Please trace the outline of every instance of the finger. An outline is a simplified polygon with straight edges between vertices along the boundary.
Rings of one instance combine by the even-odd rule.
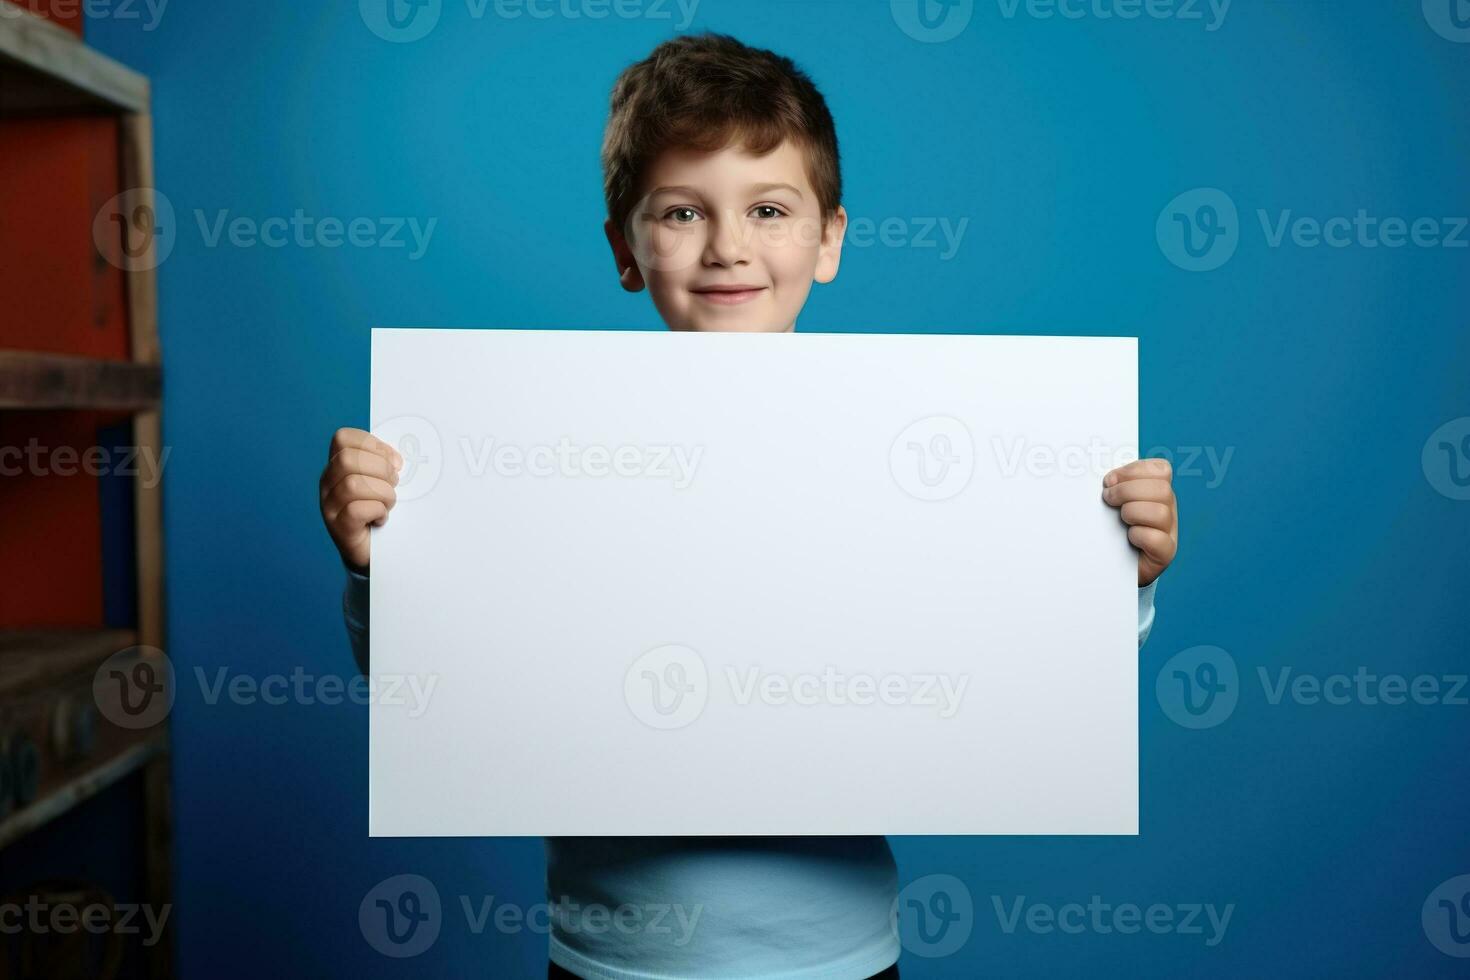
[[[380,501],[363,499],[352,501],[343,508],[332,523],[343,539],[349,538],[370,525],[386,523],[388,516],[388,507]]]
[[[1175,498],[1173,488],[1169,481],[1158,479],[1132,479],[1104,488],[1103,499],[1109,504],[1115,506],[1131,501],[1150,501],[1173,505]]]
[[[1161,479],[1167,481],[1172,478],[1172,466],[1166,458],[1145,458],[1130,463],[1109,472],[1104,478],[1104,486],[1111,486],[1117,483],[1137,479]]]
[[[364,430],[350,427],[343,427],[334,432],[329,448],[329,461],[345,450],[354,449],[377,454],[401,467],[403,463],[402,457],[394,447]]]
[[[1153,527],[1135,526],[1129,528],[1127,535],[1129,542],[1142,553],[1144,557],[1160,566],[1167,566],[1172,560],[1177,549],[1177,544],[1171,534]]]
[[[375,500],[383,503],[385,507],[390,509],[396,502],[396,490],[386,481],[359,473],[349,473],[330,490],[324,504],[324,512],[330,521],[335,515],[332,511],[339,512],[353,502],[360,500]]]
[[[319,484],[320,495],[323,499],[348,475],[361,474],[381,480],[396,486],[399,480],[398,472],[388,458],[372,451],[355,448],[349,448],[343,450],[329,462],[323,473]]]
[[[1174,509],[1166,504],[1152,501],[1132,501],[1122,504],[1120,511],[1121,518],[1127,525],[1152,527],[1168,532],[1174,527]]]

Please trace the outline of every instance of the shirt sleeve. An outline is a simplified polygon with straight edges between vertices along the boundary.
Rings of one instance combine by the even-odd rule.
[[[343,615],[354,658],[361,673],[365,675],[369,673],[369,576],[346,566],[344,562],[347,579],[343,595]]]
[[[1139,649],[1143,646],[1152,628],[1155,616],[1154,601],[1154,595],[1157,583],[1157,579],[1146,587],[1138,588],[1138,641]]]

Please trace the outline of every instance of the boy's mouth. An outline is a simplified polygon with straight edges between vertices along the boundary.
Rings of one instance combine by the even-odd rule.
[[[749,301],[764,291],[765,287],[742,284],[697,288],[690,291],[707,302],[722,305],[734,305]]]

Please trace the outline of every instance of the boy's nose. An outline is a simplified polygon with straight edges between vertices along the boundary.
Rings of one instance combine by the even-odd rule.
[[[706,245],[704,258],[705,264],[727,266],[748,261],[749,242],[745,233],[744,223],[733,215],[726,215],[710,222],[710,231]]]

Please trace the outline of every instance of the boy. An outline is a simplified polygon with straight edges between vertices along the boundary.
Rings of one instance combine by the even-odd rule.
[[[835,279],[846,225],[835,129],[822,95],[790,60],[721,35],[671,39],[624,72],[615,84],[603,151],[608,238],[623,288],[648,289],[661,318],[674,330],[791,332],[813,283]],[[897,871],[885,837],[803,838],[550,838],[546,842],[548,898],[580,907],[701,910],[693,932],[571,929],[552,916],[549,976],[634,980],[638,978],[724,977],[853,980],[896,977],[900,949],[891,916],[897,893]],[[322,516],[349,572],[343,607],[358,664],[367,672],[369,528],[387,522],[402,459],[396,449],[359,429],[337,430],[320,484]],[[1178,518],[1166,460],[1140,460],[1106,476],[1103,499],[1119,508],[1130,541],[1139,551],[1139,644],[1153,623],[1153,582],[1175,556]]]

